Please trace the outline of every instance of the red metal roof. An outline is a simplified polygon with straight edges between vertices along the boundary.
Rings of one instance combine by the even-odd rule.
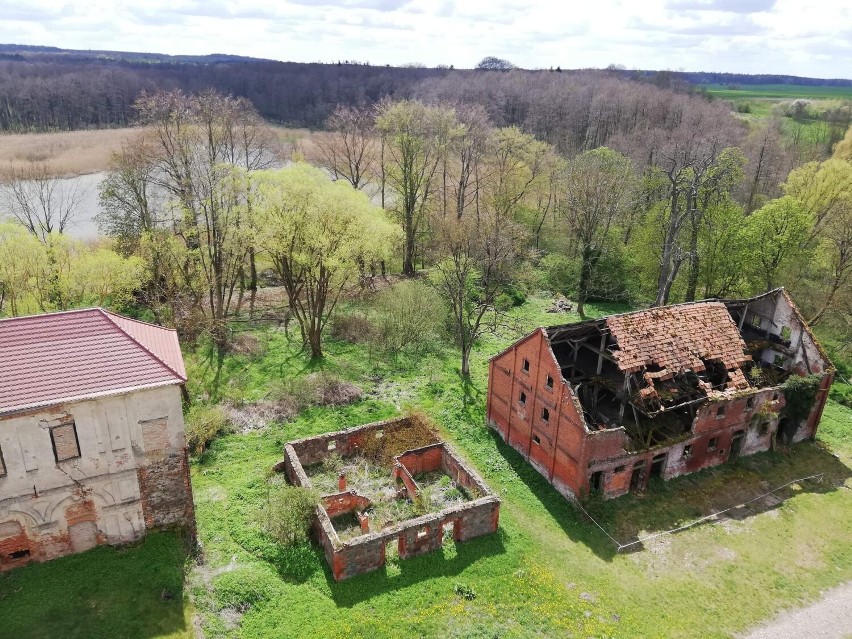
[[[186,382],[186,373],[176,331],[123,317],[100,309],[80,310],[0,320],[0,415],[55,404],[151,387]]]

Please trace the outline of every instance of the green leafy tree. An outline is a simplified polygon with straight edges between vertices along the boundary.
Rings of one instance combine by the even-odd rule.
[[[0,223],[0,315],[16,316],[46,310],[39,305],[38,281],[46,279],[49,267],[47,254],[44,244],[21,225],[13,223]]]
[[[299,324],[304,342],[309,346],[312,358],[322,358],[322,334],[345,286],[358,276],[360,265],[387,258],[399,238],[399,228],[389,220],[382,209],[371,204],[368,197],[344,181],[332,182],[321,170],[302,163],[284,169],[259,172],[253,178],[256,189],[256,207],[258,218],[258,242],[270,258],[286,290],[291,311]]]
[[[754,280],[763,284],[766,291],[773,289],[779,284],[779,275],[794,259],[802,255],[801,246],[802,238],[806,237],[812,226],[811,216],[789,195],[770,202],[747,218],[746,228],[754,264],[752,274]]]

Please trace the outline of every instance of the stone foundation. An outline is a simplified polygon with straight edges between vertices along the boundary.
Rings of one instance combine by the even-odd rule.
[[[401,482],[409,498],[414,499],[419,489],[414,477],[422,473],[441,470],[473,497],[469,502],[401,522],[379,531],[366,533],[342,543],[330,519],[349,512],[357,513],[363,529],[364,521],[362,513],[370,504],[368,499],[351,490],[323,496],[321,505],[317,507],[313,529],[314,535],[323,548],[335,579],[339,581],[383,567],[386,561],[386,551],[389,544],[396,544],[399,555],[402,559],[438,550],[444,542],[445,530],[452,526],[454,541],[461,542],[496,531],[498,526],[500,501],[473,469],[463,462],[446,443],[442,442],[407,451],[395,457],[388,473],[389,482]],[[285,458],[273,467],[276,472],[285,472],[291,483],[298,486],[310,487],[311,483],[302,465],[317,464],[331,451],[336,451],[345,457],[357,453],[369,438],[393,436],[394,431],[408,425],[404,417],[288,443],[285,447]]]

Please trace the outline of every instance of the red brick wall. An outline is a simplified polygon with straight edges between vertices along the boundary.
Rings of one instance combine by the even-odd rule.
[[[493,359],[490,366],[487,415],[490,424],[541,473],[564,493],[578,494],[584,486],[584,451],[588,435],[571,391],[562,380],[561,371],[551,350],[544,329],[539,329]],[[553,382],[551,389],[545,384],[549,375]],[[524,360],[529,361],[529,370],[524,372]],[[525,394],[525,403],[520,403],[520,392]],[[542,415],[545,408],[549,414],[546,421]]]
[[[179,453],[175,453],[161,459],[150,459],[137,471],[143,512],[147,528],[152,528],[178,525],[186,528],[194,536],[195,527],[194,508],[186,450]]]
[[[334,518],[342,514],[354,511],[363,510],[367,509],[371,503],[369,499],[352,492],[345,492],[323,497],[323,506],[330,518]]]
[[[427,448],[423,448],[419,449],[415,452],[407,453],[400,455],[397,459],[409,472],[414,477],[422,473],[438,470],[442,468],[443,444],[435,444]]]

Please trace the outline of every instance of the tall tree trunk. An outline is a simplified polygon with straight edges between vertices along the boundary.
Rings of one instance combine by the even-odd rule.
[[[746,215],[750,215],[754,209],[754,199],[756,195],[761,175],[763,160],[766,148],[766,141],[761,147],[754,178],[751,186],[745,210]]]
[[[470,378],[470,364],[471,344],[466,344],[462,346],[462,353],[461,374],[463,378]]]
[[[413,226],[413,216],[406,214],[405,237],[403,261],[403,266],[402,270],[404,275],[409,276],[414,276],[416,271],[415,259],[416,257],[416,238]]]
[[[258,278],[255,253],[254,247],[250,247],[249,250],[250,277],[249,284],[250,297],[249,304],[249,319],[253,318],[257,292],[258,290]]]
[[[587,298],[591,282],[593,271],[597,258],[595,249],[589,245],[584,245],[582,249],[581,267],[578,287],[577,312],[581,318],[585,319],[584,305]]]
[[[689,270],[687,288],[684,301],[690,302],[695,300],[699,275],[699,266],[698,241],[700,221],[697,215],[693,214],[692,219],[690,239],[689,266]]]

